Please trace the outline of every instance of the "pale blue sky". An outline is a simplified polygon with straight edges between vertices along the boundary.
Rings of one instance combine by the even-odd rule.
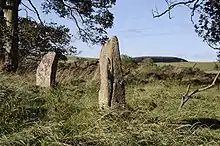
[[[156,19],[152,17],[152,10],[156,6],[161,11],[167,7],[163,0],[117,0],[116,6],[111,10],[114,14],[115,18],[114,25],[112,29],[108,30],[110,36],[116,35],[119,39],[121,54],[125,54],[131,56],[172,56],[181,57],[190,61],[216,61],[216,55],[215,51],[208,47],[206,43],[202,42],[202,39],[198,37],[194,30],[193,26],[190,20],[190,14],[188,9],[184,7],[180,7],[171,12],[174,18],[170,20],[167,15]],[[82,52],[80,56],[94,57],[98,57],[100,52],[101,46],[93,46],[85,44],[78,40],[73,39],[73,45],[77,47]],[[76,34],[76,28],[73,20],[61,19],[57,16],[55,14],[45,15],[41,13],[42,19],[51,22],[56,22],[59,24],[65,25],[70,28],[73,35]],[[40,9],[40,4],[43,0],[32,0],[38,9]],[[37,20],[35,14],[29,12],[28,16],[29,15],[33,17]],[[25,15],[25,11],[21,11],[20,15]],[[24,3],[27,4],[27,0],[23,0]]]

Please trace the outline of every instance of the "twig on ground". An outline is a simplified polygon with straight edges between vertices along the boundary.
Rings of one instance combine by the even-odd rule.
[[[199,92],[212,88],[215,84],[220,74],[220,70],[215,77],[212,83],[212,84],[209,85],[205,87],[198,89],[195,90],[189,93],[189,92],[191,85],[190,83],[188,86],[186,92],[183,96],[181,100],[181,105],[180,103],[179,110],[184,106],[184,105],[192,96],[193,95]]]

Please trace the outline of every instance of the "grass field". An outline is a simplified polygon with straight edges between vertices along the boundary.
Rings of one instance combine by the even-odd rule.
[[[171,65],[181,67],[193,67],[193,66],[202,70],[206,72],[214,72],[218,71],[216,70],[216,66],[217,64],[220,68],[220,63],[218,62],[174,62],[172,63],[157,63],[157,65],[162,66],[167,65]]]
[[[197,94],[185,104],[182,110],[178,111],[181,97],[185,92],[186,86],[175,80],[167,81],[160,80],[146,84],[138,85],[126,84],[126,96],[127,108],[121,111],[113,111],[104,113],[98,109],[98,95],[99,85],[88,85],[84,82],[78,83],[68,83],[61,82],[60,86],[56,89],[47,89],[36,87],[35,84],[34,76],[30,74],[20,75],[11,75],[0,73],[0,145],[3,146],[67,146],[85,146],[89,145],[94,146],[117,146],[121,145],[130,146],[187,146],[191,145],[212,146],[216,146],[220,145],[220,95],[217,86],[211,89]],[[197,63],[198,67],[206,71],[214,71],[209,63]],[[193,63],[171,63],[178,66],[193,66]],[[195,89],[205,85],[193,86],[192,89]],[[160,63],[157,65],[166,65]]]

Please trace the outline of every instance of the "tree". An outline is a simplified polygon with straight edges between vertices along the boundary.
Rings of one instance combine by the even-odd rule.
[[[3,13],[4,15],[4,19],[2,23],[3,25],[7,26],[7,35],[3,35],[5,44],[4,47],[5,52],[4,57],[4,70],[9,71],[16,71],[18,67],[18,8],[21,1],[22,0],[1,0],[0,5],[2,15]]]
[[[69,29],[62,25],[57,25],[56,23],[44,24],[38,23],[29,19],[25,18],[19,18],[19,34],[19,47],[18,45],[19,51],[19,55],[21,59],[31,59],[38,60],[42,58],[42,56],[46,54],[47,52],[52,51],[58,52],[61,54],[67,54],[76,53],[76,48],[70,45],[71,40],[71,36],[70,31]]]
[[[219,63],[220,61],[220,51],[217,51],[217,57],[216,59]]]
[[[18,39],[18,48],[19,62],[21,62],[25,60],[29,60],[29,59],[37,61],[41,59],[43,55],[45,55],[47,52],[52,51],[60,52],[60,54],[71,54],[76,53],[76,48],[70,45],[71,37],[71,33],[70,35],[69,29],[64,26],[53,23],[43,25],[27,18],[21,18],[20,16],[18,23]],[[3,35],[7,33],[7,26],[3,25],[0,25],[0,32],[1,30]],[[0,54],[2,59],[4,56],[3,51],[1,50]],[[3,46],[3,41],[0,41],[0,46]]]
[[[45,13],[49,13],[53,11],[61,17],[66,18],[72,19],[75,23],[78,30],[78,33],[82,41],[88,43],[97,44],[101,43],[107,39],[107,34],[106,29],[113,27],[113,19],[114,19],[113,15],[109,10],[116,2],[116,0],[44,0],[42,5]],[[27,9],[31,9],[25,5],[19,0],[0,0],[0,9],[4,11],[5,24],[10,33],[4,36],[5,48],[6,51],[4,63],[5,67],[3,68],[8,71],[16,71],[17,69],[19,60],[18,59],[18,30],[18,7],[20,3],[24,5]],[[41,20],[39,14],[37,10],[31,1],[32,0],[28,0],[28,1],[36,13],[42,25],[44,25]]]
[[[220,50],[220,0],[179,0],[175,1],[169,0],[165,0],[166,4],[167,2],[168,8],[160,14],[158,11],[153,11],[154,17],[153,15],[154,18],[163,16],[164,15],[168,13],[170,19],[172,18],[170,13],[172,9],[178,6],[183,5],[188,7],[191,11],[191,20],[194,25],[196,33],[197,33],[199,37],[200,37],[212,48],[218,50]],[[193,19],[196,15],[196,22],[197,20],[196,24]]]
[[[0,35],[0,62],[1,64],[4,60],[4,56],[3,45],[3,35]],[[3,25],[3,23],[4,15],[3,10],[0,10],[0,27],[4,26]],[[0,30],[0,34],[3,34],[3,32],[1,28]]]
[[[63,18],[67,18],[72,19],[75,23],[78,30],[78,34],[80,38],[83,42],[95,44],[98,44],[103,42],[108,38],[107,34],[106,29],[111,28],[113,25],[113,19],[114,19],[113,15],[110,11],[109,9],[116,3],[116,0],[45,0],[45,1],[42,5],[44,10],[43,12],[47,14],[53,11],[59,16]]]

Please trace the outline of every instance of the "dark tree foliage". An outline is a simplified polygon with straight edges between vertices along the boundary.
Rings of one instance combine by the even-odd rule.
[[[45,25],[41,20],[40,16],[37,9],[32,2],[34,0],[26,0],[30,4],[30,8],[21,0],[0,0],[0,16],[5,20],[4,23],[0,23],[1,27],[0,33],[3,34],[0,38],[0,45],[4,44],[4,48],[0,46],[0,56],[3,51],[4,63],[5,69],[9,72],[16,72],[18,66],[22,59],[32,56],[41,56],[48,51],[53,50],[60,52],[60,54],[72,52],[76,51],[75,48],[70,46],[69,43],[71,38],[69,34],[69,30],[63,26],[58,26],[54,24]],[[77,27],[79,36],[82,41],[87,43],[98,44],[104,42],[108,38],[107,34],[106,29],[113,27],[113,15],[110,11],[110,8],[116,4],[116,0],[43,0],[42,6],[45,13],[55,12],[59,17],[64,18],[72,19]],[[41,24],[22,18],[18,19],[18,9],[20,4],[24,6],[26,10],[34,12],[37,16]]]
[[[26,18],[20,18],[19,21],[19,52],[20,56],[25,56],[40,59],[43,55],[49,51],[54,51],[58,52],[62,54],[68,54],[75,53],[75,50],[76,51],[74,47],[70,45],[71,39],[71,35],[69,31],[69,29],[64,26],[53,23],[46,25],[41,24]]]
[[[19,20],[18,24],[19,30],[18,34],[19,40],[18,44],[19,60],[21,62],[24,60],[30,59],[35,60],[40,60],[43,55],[50,51],[55,51],[61,54],[71,54],[76,53],[76,48],[70,45],[71,39],[71,35],[69,31],[69,29],[64,26],[57,25],[56,23],[51,23],[47,25],[44,25],[31,20],[26,18],[19,18]],[[2,30],[4,35],[11,35],[6,32],[8,32],[7,27],[1,25],[0,30],[1,32]],[[1,41],[0,44],[2,44]]]
[[[170,19],[172,18],[170,13],[172,9],[178,6],[183,5],[188,7],[191,11],[191,19],[194,25],[196,33],[198,33],[198,36],[202,38],[210,47],[219,51],[220,49],[220,0],[171,0],[164,0],[167,4],[168,8],[164,11],[162,13],[158,13],[158,11],[153,11],[154,17],[160,17],[168,13]],[[192,20],[196,20],[195,22]],[[220,55],[216,56],[219,57],[219,56]]]
[[[75,23],[78,30],[78,34],[80,38],[83,42],[89,43],[96,44],[102,43],[104,41],[108,38],[107,35],[106,29],[112,27],[113,25],[113,19],[114,19],[113,15],[109,10],[116,2],[116,0],[44,0],[46,1],[42,4],[44,12],[47,14],[53,11],[59,16],[63,18],[67,18],[72,19]]]
[[[217,51],[217,61],[220,62],[220,51]]]
[[[204,41],[206,41],[209,45],[211,47],[215,49],[220,49],[220,0],[204,0],[197,4],[198,8],[199,16],[198,22],[195,26],[196,31],[200,37],[202,37]]]

